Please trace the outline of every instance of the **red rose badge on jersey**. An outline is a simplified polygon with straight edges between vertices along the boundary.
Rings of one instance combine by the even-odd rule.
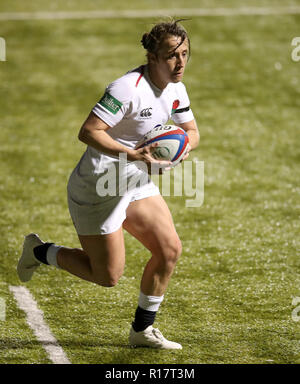
[[[174,101],[172,106],[172,110],[171,114],[175,113],[175,112],[178,107],[180,103],[178,99]]]

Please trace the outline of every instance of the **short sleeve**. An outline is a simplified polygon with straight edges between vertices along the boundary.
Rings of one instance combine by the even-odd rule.
[[[190,101],[185,87],[183,83],[179,83],[181,84],[178,84],[177,94],[178,98],[173,104],[171,119],[173,120],[175,124],[179,124],[191,121],[194,119],[194,116],[190,106]]]
[[[117,80],[109,85],[106,89],[104,94],[101,98],[92,109],[93,113],[111,127],[115,126],[117,124],[122,120],[126,113],[128,109],[130,102],[130,93],[124,81]]]

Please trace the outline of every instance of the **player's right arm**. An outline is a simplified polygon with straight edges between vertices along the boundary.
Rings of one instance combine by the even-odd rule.
[[[78,139],[87,145],[88,145],[105,154],[110,155],[117,157],[119,156],[119,153],[126,153],[128,161],[143,161],[147,164],[156,163],[166,164],[166,162],[157,160],[152,157],[151,153],[154,147],[158,146],[157,142],[143,148],[137,150],[129,148],[123,145],[115,140],[105,132],[111,127],[98,117],[92,112],[91,112],[86,120],[83,124],[78,135]]]
[[[87,145],[92,147],[99,151],[104,153],[108,155],[116,156],[120,153],[126,153],[129,160],[135,160],[135,153],[130,149],[126,147],[119,143],[108,135],[106,131],[111,127],[98,117],[92,112],[91,112],[82,126],[78,135],[78,139]]]
[[[79,140],[88,145],[105,154],[118,157],[121,152],[127,154],[128,161],[144,161],[148,166],[152,163],[161,163],[165,166],[165,162],[159,161],[153,158],[151,153],[157,144],[150,145],[137,150],[129,148],[115,140],[106,132],[119,123],[127,113],[131,105],[134,101],[134,88],[127,78],[124,76],[110,84],[106,89],[104,94],[94,107],[81,128],[78,136]]]

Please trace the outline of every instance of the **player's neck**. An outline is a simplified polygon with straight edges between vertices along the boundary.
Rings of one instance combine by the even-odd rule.
[[[158,88],[162,91],[167,87],[168,83],[167,81],[162,80],[157,72],[154,67],[148,64],[148,71],[149,77],[152,83]]]

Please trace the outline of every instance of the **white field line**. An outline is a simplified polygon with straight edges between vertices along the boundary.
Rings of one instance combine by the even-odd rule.
[[[217,8],[211,9],[205,8],[165,9],[131,10],[103,10],[81,11],[61,11],[51,12],[47,11],[37,12],[0,12],[0,20],[4,21],[31,20],[49,20],[72,19],[100,19],[123,18],[144,18],[159,17],[174,16],[181,17],[214,16],[227,16],[270,15],[279,15],[300,14],[300,6],[292,6],[288,7],[250,7],[228,8]]]
[[[60,345],[58,343],[45,322],[43,317],[43,313],[38,307],[36,302],[32,296],[28,289],[22,286],[10,286],[9,289],[13,294],[15,298],[20,309],[22,309],[26,314],[28,324],[48,354],[51,361],[56,364],[71,364]]]

